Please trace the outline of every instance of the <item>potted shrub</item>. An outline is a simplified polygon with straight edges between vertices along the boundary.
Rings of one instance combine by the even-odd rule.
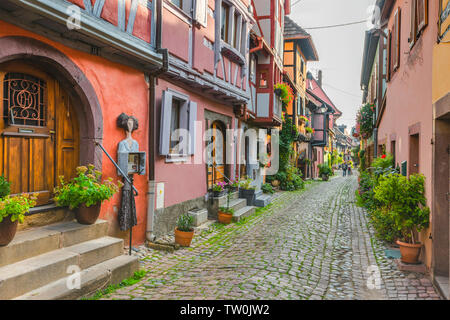
[[[240,183],[239,196],[241,198],[245,198],[247,201],[247,205],[249,206],[253,205],[253,204],[255,200],[255,195],[256,187],[251,185],[252,181],[253,180],[248,178],[244,180],[243,179]]]
[[[54,189],[55,196],[54,199],[57,206],[64,207],[69,207],[70,210],[74,210],[77,221],[81,224],[94,224],[100,214],[101,202],[108,200],[124,185],[121,181],[117,181],[117,184],[113,183],[113,179],[109,178],[102,183],[100,181],[102,173],[98,170],[94,170],[94,165],[87,166],[81,166],[76,169],[78,176],[73,179],[69,182],[65,182],[63,176],[60,176],[60,186]]]
[[[215,197],[220,197],[224,195],[226,191],[225,188],[225,186],[228,184],[225,182],[218,182],[215,184],[213,184],[212,189],[214,198]]]
[[[397,173],[380,176],[378,186],[375,187],[374,192],[375,199],[380,202],[382,208],[391,215],[394,224],[401,235],[401,239],[397,240],[397,244],[400,246],[401,258],[401,262],[417,264],[422,245],[417,238],[418,232],[429,226],[429,217],[430,209],[426,206],[425,187],[425,178],[422,174],[416,175],[411,175],[409,178]]]
[[[326,164],[320,164],[318,165],[319,171],[319,175],[322,179],[323,181],[327,181],[329,180],[329,176],[332,175],[332,171],[330,167]]]
[[[218,213],[218,221],[223,224],[227,224],[231,223],[233,215],[234,215],[234,209],[229,207],[230,204],[231,190],[228,190],[227,197],[227,206],[225,207],[220,207]]]
[[[9,244],[12,240],[16,234],[17,228],[18,223],[23,223],[26,213],[36,204],[35,199],[37,198],[33,195],[27,194],[21,194],[23,195],[13,196],[7,195],[0,199],[0,246],[5,246]]]
[[[175,229],[175,242],[181,246],[185,247],[189,247],[191,243],[192,239],[194,235],[193,222],[193,218],[191,215],[187,214],[183,214],[178,218],[177,222],[177,226]]]

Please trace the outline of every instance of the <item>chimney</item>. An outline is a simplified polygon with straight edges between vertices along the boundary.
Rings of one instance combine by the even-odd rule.
[[[318,77],[317,81],[319,86],[322,87],[322,70],[319,70],[318,73]]]

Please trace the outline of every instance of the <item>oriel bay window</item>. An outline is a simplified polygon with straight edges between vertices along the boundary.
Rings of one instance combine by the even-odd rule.
[[[247,41],[247,24],[244,17],[242,15],[234,6],[227,2],[223,0],[221,3],[220,22],[220,32],[221,40],[228,44],[242,54],[246,53],[245,52],[245,48]]]
[[[183,94],[173,91],[169,89],[163,92],[161,111],[160,141],[159,148],[160,155],[166,156],[169,158],[192,155],[195,153],[195,123],[197,115],[197,104],[194,102],[189,100],[189,97]]]

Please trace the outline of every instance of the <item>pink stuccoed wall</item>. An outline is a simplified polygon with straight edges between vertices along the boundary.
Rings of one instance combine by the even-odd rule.
[[[156,182],[164,182],[164,207],[168,207],[189,200],[204,196],[207,192],[206,163],[194,164],[194,156],[191,157],[191,164],[165,163],[165,156],[156,156],[155,171],[155,175]],[[157,120],[159,124],[161,106],[161,100],[163,92],[169,88],[178,92],[188,95],[191,101],[197,102],[197,121],[202,121],[203,132],[197,132],[196,137],[196,153],[202,152],[202,160],[205,145],[203,138],[205,129],[204,109],[231,117],[232,121],[232,128],[234,128],[234,116],[232,106],[219,104],[202,96],[166,81],[159,79],[155,94],[156,100]],[[159,140],[159,125],[157,130],[158,142]]]
[[[426,176],[426,193],[429,207],[431,208],[432,190],[432,135],[433,131],[432,124],[432,51],[436,40],[437,28],[436,24],[438,12],[438,1],[429,1],[429,24],[410,52],[408,40],[410,33],[410,9],[411,1],[403,0],[397,0],[389,22],[389,29],[392,30],[396,8],[401,6],[400,67],[393,75],[388,84],[386,106],[378,131],[378,144],[385,144],[387,152],[392,153],[391,146],[391,135],[396,135],[396,164],[406,160],[409,168],[409,127],[420,122],[419,143],[419,172]],[[431,241],[428,236],[432,230],[428,229],[422,232],[421,240],[425,245],[424,263],[430,268],[431,260]]]

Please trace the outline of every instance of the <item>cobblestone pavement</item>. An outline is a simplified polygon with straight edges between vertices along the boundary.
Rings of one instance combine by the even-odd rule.
[[[120,289],[102,298],[107,299],[439,299],[429,279],[422,275],[398,271],[394,261],[385,257],[383,244],[375,239],[364,210],[355,205],[356,176],[344,177],[337,176],[326,182],[312,182],[304,191],[279,193],[268,210],[260,210],[244,221],[226,226],[216,224],[196,235],[190,248],[180,249],[173,253],[144,249],[145,256],[141,255],[141,265],[149,271],[144,279],[134,285]],[[379,285],[378,289],[368,289],[368,279],[371,285]],[[379,284],[372,279],[377,279],[377,270],[380,276]]]

